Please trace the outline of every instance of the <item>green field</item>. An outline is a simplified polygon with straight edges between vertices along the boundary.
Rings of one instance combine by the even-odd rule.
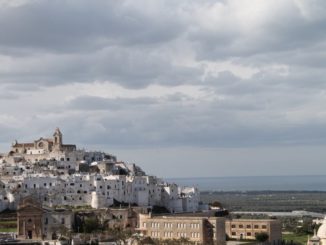
[[[17,232],[17,228],[0,228],[0,232]]]
[[[220,202],[223,206],[230,211],[284,211],[303,210],[322,213],[326,212],[326,192],[290,191],[262,191],[234,192],[221,192],[217,191],[213,192],[204,192],[206,191],[200,193],[201,199],[204,203],[210,203],[216,201]]]
[[[284,240],[291,242],[289,241],[291,241],[305,245],[307,243],[308,235],[304,234],[299,234],[289,233],[285,233],[287,234],[282,234],[283,241]]]
[[[16,225],[17,223],[17,221],[12,220],[14,221],[9,220],[11,221],[0,221],[0,225]]]

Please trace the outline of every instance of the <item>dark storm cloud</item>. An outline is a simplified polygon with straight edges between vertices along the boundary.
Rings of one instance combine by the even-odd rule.
[[[0,32],[5,34],[0,36],[0,46],[7,47],[14,47],[24,49],[34,49],[37,53],[40,50],[48,50],[52,52],[89,52],[111,44],[134,45],[147,44],[167,41],[174,38],[180,30],[182,23],[177,19],[173,9],[168,9],[164,4],[157,6],[148,2],[153,11],[141,7],[141,1],[136,4],[129,4],[125,1],[102,1],[98,0],[92,1],[81,0],[63,1],[54,1],[46,0],[44,1],[32,1],[17,7],[4,7],[0,9]],[[155,18],[157,14],[160,14],[159,18]]]
[[[140,107],[145,107],[153,105],[157,103],[157,100],[150,98],[138,98],[130,99],[132,98],[125,99],[121,98],[113,99],[103,98],[92,96],[81,96],[83,97],[78,97],[72,100],[67,104],[67,108],[72,109],[87,111],[88,110],[120,110],[126,108],[137,107],[142,106]]]
[[[73,102],[78,104],[78,109],[70,108],[67,113],[62,112],[61,116],[55,121],[65,123],[63,129],[71,140],[78,140],[81,145],[96,144],[131,147],[167,146],[172,147],[180,146],[213,147],[239,147],[244,146],[249,147],[265,145],[285,145],[301,144],[313,145],[326,143],[326,136],[323,129],[324,125],[323,120],[311,120],[294,122],[285,118],[282,112],[272,114],[268,113],[268,109],[256,108],[242,109],[243,105],[233,105],[233,109],[228,105],[217,106],[217,102],[203,103],[195,105],[182,105],[178,102],[152,107],[143,105],[148,103],[147,99],[133,100],[116,100],[122,103],[116,108],[112,108],[112,100],[93,98],[84,98],[91,106],[86,105],[78,99]],[[45,125],[51,125],[50,119],[40,118],[36,122]],[[76,110],[82,112],[76,114]]]
[[[174,3],[169,1],[159,2],[141,1],[136,4],[128,1],[29,1],[17,7],[0,7],[0,34],[0,53],[9,58],[16,57],[7,69],[0,70],[1,83],[28,83],[43,86],[81,82],[85,83],[97,80],[108,80],[132,88],[141,88],[153,83],[166,85],[191,84],[200,83],[200,78],[204,71],[203,67],[193,65],[187,66],[176,61],[175,53],[180,51],[181,55],[187,55],[185,47],[189,47],[198,61],[213,60],[233,60],[239,64],[257,66],[275,63],[290,65],[322,67],[322,63],[325,55],[319,52],[325,43],[325,32],[321,31],[325,25],[325,4],[317,1],[310,6],[301,1],[277,1],[274,5],[267,1],[265,4],[255,3],[241,11],[242,5],[233,1],[204,1],[200,3],[195,1]]]
[[[198,83],[202,70],[198,67],[188,67],[181,64],[172,64],[170,58],[162,51],[145,48],[131,47],[109,47],[90,54],[68,54],[64,55],[50,54],[42,54],[16,58],[15,63],[10,65],[10,69],[0,70],[0,78],[2,83],[13,84],[26,83],[32,86],[54,86],[62,84],[68,84],[73,82],[86,83],[96,80],[103,81],[109,80],[125,87],[138,88],[145,87],[151,84],[160,84],[170,86],[174,86],[180,84],[191,83],[193,84]]]
[[[84,0],[60,1],[53,0],[41,1],[29,1],[14,7],[0,7],[0,70],[1,100],[11,104],[0,104],[2,116],[0,120],[4,126],[10,124],[17,129],[22,127],[21,121],[26,121],[26,125],[33,125],[27,136],[46,134],[49,128],[61,126],[72,140],[86,144],[137,145],[150,146],[154,145],[175,146],[251,146],[275,144],[325,144],[325,135],[322,129],[326,122],[324,105],[326,101],[325,40],[326,13],[324,1],[264,1],[236,1],[232,0],[218,1],[88,1]],[[101,91],[97,84],[113,84],[128,91],[125,96],[109,96],[115,91]],[[143,89],[152,86],[162,86],[145,95]],[[187,85],[183,91],[174,92],[177,86]],[[167,88],[162,96],[158,90]],[[41,96],[47,92],[47,99]]]
[[[99,57],[95,57],[95,59],[97,66],[93,67],[92,64],[87,64],[93,68],[91,68],[91,74],[93,77],[102,76],[97,78],[100,79],[115,81],[122,86],[134,88],[145,87],[151,84],[160,84],[170,86],[175,86],[181,84],[197,84],[202,71],[200,68],[194,67],[187,67],[180,64],[171,64],[171,58],[165,55],[162,49],[162,53],[157,50],[153,50],[133,48],[132,49],[120,48],[115,47],[102,51]]]

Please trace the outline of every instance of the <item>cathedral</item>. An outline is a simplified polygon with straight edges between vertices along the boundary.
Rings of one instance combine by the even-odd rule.
[[[52,138],[41,138],[33,142],[25,143],[18,143],[16,140],[12,145],[10,153],[13,154],[24,154],[31,155],[48,154],[52,152],[61,152],[59,151],[68,152],[75,151],[76,149],[76,145],[67,144],[63,144],[62,137],[63,136],[59,128],[56,128]]]

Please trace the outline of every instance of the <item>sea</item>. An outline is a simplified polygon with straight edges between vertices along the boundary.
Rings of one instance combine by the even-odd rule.
[[[179,178],[172,178],[164,179],[169,183],[175,183],[181,186],[193,186],[197,187],[201,191],[234,191],[326,191],[326,175],[309,175],[305,176],[247,176],[227,177],[223,177]]]

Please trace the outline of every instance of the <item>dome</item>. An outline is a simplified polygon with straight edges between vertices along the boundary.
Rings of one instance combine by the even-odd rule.
[[[325,217],[322,224],[319,228],[317,234],[317,236],[321,239],[326,239],[326,217]]]

